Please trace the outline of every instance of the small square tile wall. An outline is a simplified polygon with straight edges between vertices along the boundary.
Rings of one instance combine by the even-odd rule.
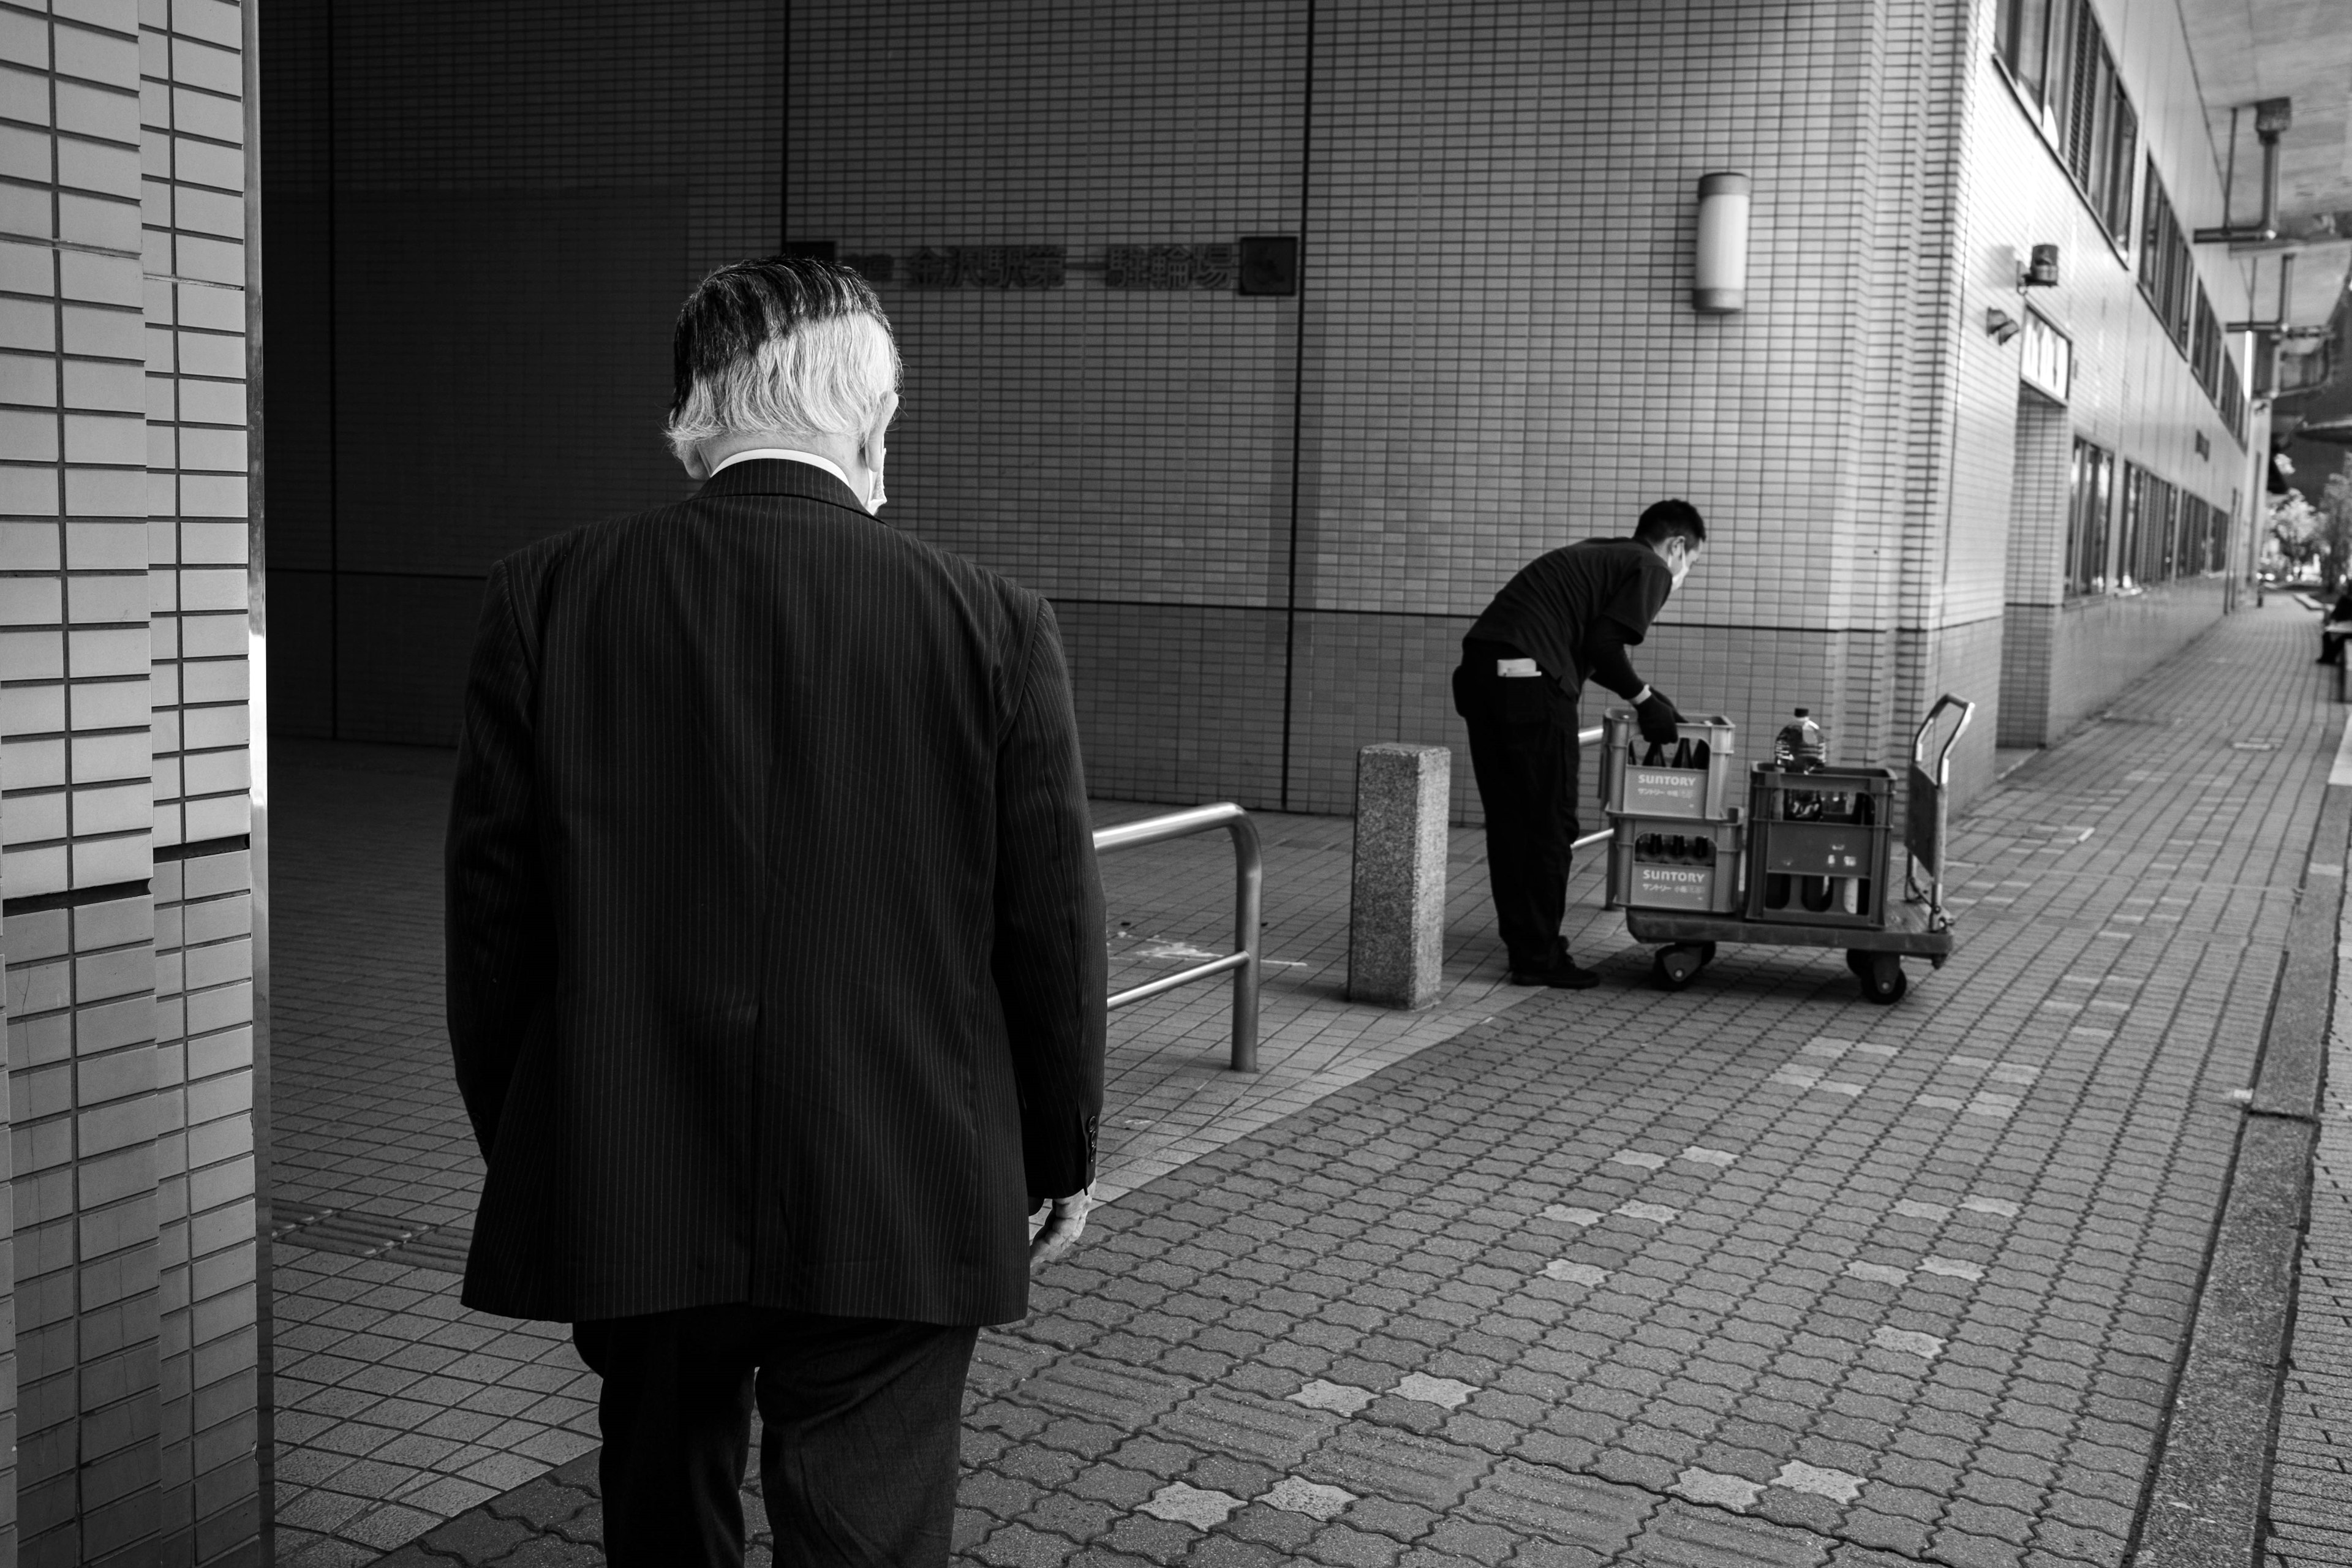
[[[434,651],[487,559],[549,530],[678,491],[653,440],[674,294],[702,261],[786,242],[824,242],[871,268],[901,334],[908,386],[893,451],[891,521],[1046,591],[1091,640],[1076,672],[1095,773],[1153,795],[1344,809],[1359,745],[1447,738],[1452,636],[1526,559],[1574,538],[1624,532],[1649,500],[1679,493],[1713,520],[1714,546],[1638,658],[1683,706],[1727,713],[1759,738],[1801,702],[1824,717],[1841,759],[1898,761],[1918,713],[1948,689],[1983,710],[1959,758],[1961,797],[1990,781],[2011,580],[2046,573],[2047,517],[2011,537],[2020,353],[1982,331],[1988,304],[2033,305],[2076,344],[2069,426],[2220,504],[2245,458],[2138,296],[2129,244],[2112,245],[1993,58],[1992,3],[1429,5],[1393,0],[843,4],[642,5],[355,6],[287,0],[284,105],[311,130],[284,214],[289,252],[319,258],[329,282],[290,304],[336,331],[295,334],[288,376],[321,391],[284,537],[287,623],[318,657],[285,664],[288,719],[311,731],[446,742],[455,718],[455,662]],[[2149,153],[2187,223],[2217,219],[2221,195],[2179,17],[2156,0],[2096,0]],[[2219,609],[2210,584],[2171,584],[2160,607],[2065,606],[2038,647],[2050,724],[2096,702],[2119,635],[2143,658],[2178,647]],[[1746,310],[1703,316],[1689,304],[1698,177],[1725,168],[1753,177]],[[1267,297],[1231,287],[1223,248],[1254,234],[1297,238],[1300,291]],[[1176,704],[1150,695],[1235,616],[1281,620],[1276,677],[1236,669],[1274,645],[1253,630]],[[2062,285],[2019,298],[2016,257],[2042,241],[2062,247]],[[571,262],[522,300],[502,282],[556,237]],[[2222,314],[2245,301],[2243,265],[2210,254],[2197,262]],[[484,414],[485,363],[550,391]],[[496,87],[519,56],[544,65],[551,89],[526,101]],[[1137,719],[1147,697],[1175,730]]]
[[[714,265],[775,249],[782,181],[785,7],[746,0],[538,0],[488,5],[445,0],[396,4],[285,0],[263,7],[264,135],[272,149],[264,222],[271,268],[271,563],[277,722],[289,733],[454,744],[463,663],[489,563],[546,533],[677,499],[691,489],[660,438],[670,390],[670,329],[687,288]]]
[[[1947,262],[1958,325],[1949,349],[1951,517],[1944,618],[1927,629],[1969,625],[1997,604],[2020,625],[2005,637],[1995,729],[2005,744],[2044,744],[2103,707],[2123,686],[2210,626],[2223,607],[2221,574],[2179,578],[2131,594],[2064,595],[2068,459],[2075,437],[2096,443],[2121,465],[2130,461],[2232,515],[2235,559],[2242,565],[2256,485],[2249,479],[2267,441],[2258,420],[2242,441],[2231,432],[2138,289],[2137,216],[2152,168],[2186,226],[2220,225],[2224,212],[2218,164],[2179,9],[2149,0],[2099,0],[2093,9],[2140,124],[2133,226],[2122,241],[2110,235],[2066,169],[2032,100],[2013,85],[1995,56],[1990,6],[1975,5],[1965,45]],[[2021,342],[1997,342],[1985,327],[1994,308],[2021,321],[2032,310],[2070,341],[2074,375],[2063,407],[2020,388]],[[2218,247],[2193,250],[2198,279],[2224,320],[2251,314],[2251,266]],[[2058,246],[2061,280],[2055,287],[2021,288],[2018,270],[2034,244]]]
[[[245,79],[247,15],[221,0],[90,0],[67,7],[0,4],[8,157],[0,172],[0,953],[6,960],[8,1107],[15,1173],[10,1268],[14,1436],[0,1562],[257,1563],[260,1517],[250,935],[226,928],[251,908]]]

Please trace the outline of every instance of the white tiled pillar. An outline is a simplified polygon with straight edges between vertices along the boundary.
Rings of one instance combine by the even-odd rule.
[[[0,21],[10,132],[0,165],[0,935],[7,963],[8,1107],[15,1157],[13,1266],[16,1469],[0,1532],[0,1563],[260,1562],[252,1009],[247,744],[245,16],[219,0],[4,1]]]

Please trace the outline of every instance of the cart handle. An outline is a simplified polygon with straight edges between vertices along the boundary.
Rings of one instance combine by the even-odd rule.
[[[1958,721],[1938,752],[1932,777],[1939,788],[1948,785],[1948,758],[1950,752],[1970,724],[1977,704],[1948,693],[1939,697],[1921,721],[1915,733],[1913,746],[1913,761],[1923,772],[1927,771],[1927,739],[1938,716],[1948,707],[1960,709]]]

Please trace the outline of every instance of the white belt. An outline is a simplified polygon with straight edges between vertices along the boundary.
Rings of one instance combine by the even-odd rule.
[[[1530,658],[1499,659],[1496,661],[1496,674],[1501,678],[1534,678],[1540,674],[1537,660]]]

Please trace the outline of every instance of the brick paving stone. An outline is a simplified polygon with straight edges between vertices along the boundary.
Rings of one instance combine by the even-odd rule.
[[[1832,1542],[1819,1535],[1669,1500],[1645,1525],[1628,1551],[1631,1561],[1657,1568],[1815,1568],[1827,1561]]]
[[[1735,1474],[1692,1467],[1680,1471],[1668,1489],[1681,1498],[1741,1512],[1754,1506],[1763,1488]]]
[[[1612,983],[1576,997],[1511,992],[1483,1023],[1457,1016],[1402,1051],[1260,1117],[1213,1068],[1215,995],[1198,996],[1197,1033],[1129,1061],[1106,1120],[1135,1121],[1131,1175],[1072,1262],[1041,1276],[1033,1319],[982,1336],[966,1433],[971,1500],[1023,1501],[1019,1516],[961,1542],[968,1563],[1059,1542],[1072,1561],[1408,1563],[2116,1563],[2195,1297],[2254,1041],[2218,1022],[2263,1014],[2334,743],[2334,721],[2301,666],[2307,625],[2270,613],[2234,616],[2115,705],[2164,724],[2095,723],[2033,761],[1955,826],[1951,852],[1964,948],[1893,1010],[1861,1003],[1837,954],[1728,947],[1687,991],[1662,997],[1612,917],[1580,903],[1569,936]],[[436,1300],[415,1271],[330,1259],[295,1304],[320,1373]],[[449,1345],[511,1366],[484,1394],[526,1391],[557,1367],[558,1334]],[[1176,1483],[1242,1500],[1206,1531],[1138,1510]],[[1190,896],[1201,945],[1214,943],[1222,895],[1210,874],[1170,876],[1156,910]],[[2345,1394],[2341,1356],[2302,1367],[2288,1415]],[[1260,1500],[1295,1482],[1353,1494],[1328,1521]],[[1675,1495],[1693,1470],[1737,1482],[1746,1512]],[[2305,739],[2263,753],[2227,746],[2248,725]],[[2322,1563],[2288,1508],[2272,1547]],[[1299,836],[1341,866],[1345,828],[1301,825]],[[1472,1389],[1454,1406],[1414,1399],[1418,1377]],[[2327,1479],[2282,1463],[2282,1477],[2320,1497]],[[1790,1066],[1822,1072],[1809,1088],[1771,1082]],[[412,1385],[340,1411],[358,1422]],[[309,1399],[352,1392],[315,1372]],[[534,1395],[585,1402],[572,1384]]]
[[[1435,1510],[1451,1509],[1493,1462],[1484,1451],[1402,1431],[1369,1426],[1349,1426],[1338,1429],[1301,1467],[1301,1474],[1342,1486],[1353,1494],[1377,1496]]]
[[[1614,1485],[1591,1477],[1508,1459],[1483,1477],[1463,1503],[1462,1513],[1507,1525],[1528,1536],[1612,1554],[1629,1542],[1658,1505],[1656,1494],[1642,1489]]]
[[[2296,1309],[2284,1383],[2263,1547],[2272,1568],[2340,1568],[2352,1563],[2352,975],[2339,960],[2319,1116],[2312,1193],[2298,1268]]]

